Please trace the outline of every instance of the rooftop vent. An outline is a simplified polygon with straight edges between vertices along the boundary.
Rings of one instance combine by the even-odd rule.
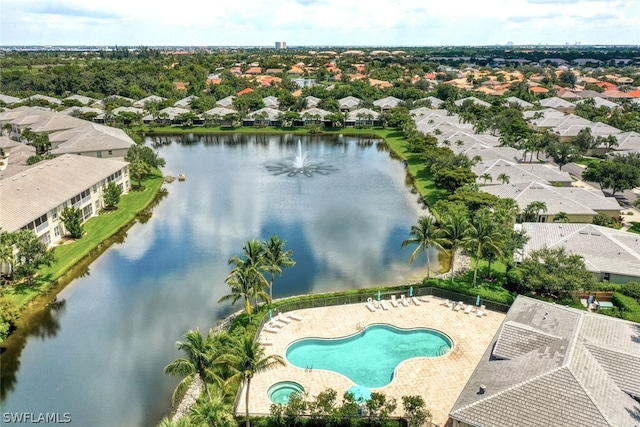
[[[479,388],[479,390],[477,394],[485,394],[486,390],[486,386],[483,384],[481,384]]]

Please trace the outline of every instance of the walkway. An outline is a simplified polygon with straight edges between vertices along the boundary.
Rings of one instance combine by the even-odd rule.
[[[304,337],[340,337],[353,334],[361,327],[373,323],[386,323],[405,328],[416,327],[427,327],[437,329],[447,334],[454,342],[454,350],[444,357],[412,359],[404,362],[397,368],[394,380],[387,386],[375,390],[397,399],[398,407],[394,415],[402,416],[401,396],[421,394],[433,416],[433,422],[439,425],[445,425],[450,410],[505,317],[503,313],[489,311],[484,317],[454,311],[443,304],[443,300],[432,296],[426,296],[420,306],[392,307],[387,311],[369,312],[364,303],[299,310],[294,313],[304,317],[302,321],[293,320],[276,334],[262,331],[259,340],[268,340],[273,344],[266,346],[267,354],[278,354],[286,360],[285,354],[286,348],[291,342]],[[250,394],[250,412],[254,414],[268,414],[271,405],[266,392],[272,384],[281,381],[295,381],[303,385],[311,398],[330,387],[337,390],[339,402],[345,391],[354,384],[344,376],[332,372],[316,370],[309,372],[288,363],[286,367],[279,367],[260,374],[252,379]],[[238,413],[243,413],[245,405],[244,389],[237,405]]]

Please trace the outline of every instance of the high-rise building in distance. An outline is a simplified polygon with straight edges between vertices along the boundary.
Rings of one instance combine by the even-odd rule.
[[[285,41],[276,41],[275,44],[275,48],[278,49],[286,49],[287,47],[287,45]]]

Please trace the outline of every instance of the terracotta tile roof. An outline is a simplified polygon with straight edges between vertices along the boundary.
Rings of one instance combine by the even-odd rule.
[[[177,90],[186,90],[187,88],[188,83],[182,82],[174,82],[174,85]]]
[[[547,93],[550,92],[546,89],[540,86],[530,87],[529,91],[533,93]]]
[[[237,93],[237,96],[242,96],[242,95],[250,93],[254,91],[252,88],[245,88]]]
[[[262,72],[261,68],[259,67],[251,67],[244,73],[247,74],[261,74]]]

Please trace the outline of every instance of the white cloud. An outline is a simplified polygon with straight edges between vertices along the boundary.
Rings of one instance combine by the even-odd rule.
[[[593,43],[637,43],[637,34],[631,31],[639,18],[630,11],[637,7],[637,0],[486,0],[482,2],[463,2],[456,4],[418,0],[383,0],[373,3],[367,0],[286,0],[276,3],[265,0],[252,0],[250,6],[242,2],[216,2],[196,0],[185,0],[169,7],[154,1],[113,0],[108,3],[88,3],[83,1],[3,0],[2,26],[2,44],[69,44],[180,45],[271,45],[272,40],[286,40],[291,45],[331,44],[340,45],[354,45],[494,44],[516,39],[523,43],[544,42],[563,43],[565,38],[587,37]],[[599,25],[587,30],[580,27],[588,17],[608,17],[604,20],[589,20]],[[539,40],[553,35],[557,40]]]

